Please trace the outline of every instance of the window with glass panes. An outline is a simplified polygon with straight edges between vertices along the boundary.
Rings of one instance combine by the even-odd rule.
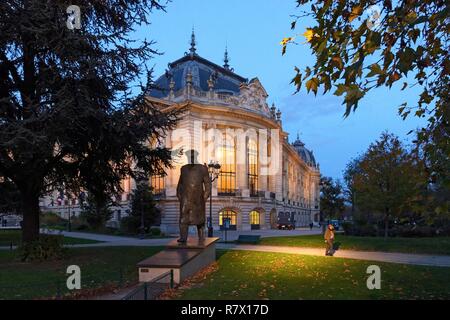
[[[152,189],[152,193],[156,195],[159,195],[163,193],[165,189],[165,183],[164,176],[162,175],[152,175],[150,181],[151,179],[150,184]]]
[[[247,147],[248,174],[248,184],[251,196],[258,196],[258,147],[256,141],[253,139],[249,139]]]
[[[230,229],[232,230],[236,230],[237,220],[237,213],[231,210],[222,210],[219,214],[219,223],[221,230],[223,227],[225,217],[230,219]]]
[[[259,212],[254,210],[250,212],[250,224],[253,225],[259,225],[260,223],[260,214]]]
[[[234,138],[224,133],[223,135],[222,144],[219,149],[219,162],[221,166],[220,173],[218,180],[218,195],[234,195],[236,191],[236,158],[235,143]]]

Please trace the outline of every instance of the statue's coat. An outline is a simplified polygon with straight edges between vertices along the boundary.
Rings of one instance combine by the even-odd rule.
[[[177,196],[180,202],[180,225],[201,225],[205,223],[205,203],[210,195],[210,180],[207,166],[199,164],[187,164],[182,167],[179,181],[177,187]]]

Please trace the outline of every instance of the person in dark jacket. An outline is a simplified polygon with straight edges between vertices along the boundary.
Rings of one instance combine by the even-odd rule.
[[[328,256],[333,256],[334,252],[333,246],[335,238],[334,227],[333,225],[329,224],[325,232],[324,237],[326,245],[326,250],[325,255]]]

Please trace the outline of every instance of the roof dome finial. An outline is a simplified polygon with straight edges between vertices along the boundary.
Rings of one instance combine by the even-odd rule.
[[[196,45],[195,34],[194,27],[192,27],[191,41],[190,45],[190,49],[189,49],[191,57],[192,56],[196,54]]]
[[[230,69],[228,54],[227,45],[226,45],[224,57],[224,63],[223,67],[228,70]]]

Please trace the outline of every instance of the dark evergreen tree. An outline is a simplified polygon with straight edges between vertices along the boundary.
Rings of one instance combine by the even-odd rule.
[[[82,207],[82,211],[80,217],[83,220],[88,224],[91,229],[97,230],[105,226],[106,222],[111,218],[113,213],[111,209],[113,204],[109,197],[105,197],[101,199],[97,196],[88,196],[87,200],[83,203]]]
[[[5,0],[0,3],[0,176],[11,180],[19,191],[23,218],[23,241],[30,242],[39,237],[39,199],[47,190],[63,184],[76,195],[81,188],[100,201],[120,191],[120,180],[126,176],[136,177],[135,168],[147,175],[161,171],[171,163],[170,151],[164,148],[149,148],[149,138],[157,139],[176,124],[178,113],[163,113],[145,100],[145,93],[151,85],[149,80],[138,86],[135,81],[150,73],[144,63],[158,53],[153,49],[154,41],[137,41],[131,37],[135,26],[149,24],[149,14],[154,10],[164,9],[157,0],[64,1],[20,0]],[[79,5],[81,22],[80,28],[69,28],[67,9],[69,5]]]
[[[131,210],[130,215],[122,219],[121,223],[125,228],[128,232],[137,233],[142,231],[147,232],[151,226],[158,222],[160,218],[160,209],[156,206],[156,202],[151,191],[151,189],[148,185],[144,183],[140,183],[134,191],[132,197]],[[143,225],[144,230],[140,230]]]

